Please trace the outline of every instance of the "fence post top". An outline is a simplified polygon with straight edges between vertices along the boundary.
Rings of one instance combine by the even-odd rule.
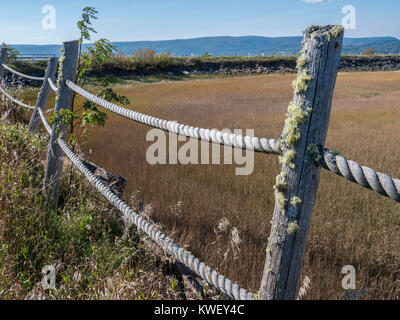
[[[334,36],[338,36],[344,33],[344,27],[340,25],[332,25],[316,26],[312,25],[302,32],[306,36],[311,36],[312,34],[321,35],[326,34],[330,34]]]
[[[68,45],[72,45],[76,43],[79,43],[79,40],[70,40],[72,41],[67,41],[63,42],[64,47],[65,46]]]

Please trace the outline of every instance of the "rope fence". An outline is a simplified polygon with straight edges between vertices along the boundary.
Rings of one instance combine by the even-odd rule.
[[[94,187],[100,193],[116,208],[124,215],[125,220],[128,224],[135,225],[169,254],[188,267],[209,284],[213,286],[231,298],[239,300],[253,300],[254,294],[242,288],[206,265],[187,251],[177,245],[157,228],[154,224],[149,222],[139,215],[134,212],[124,201],[117,197],[111,189],[106,186],[97,178],[89,170],[82,162],[77,155],[72,152],[65,142],[60,137],[56,141],[70,161],[75,165]],[[40,109],[39,113],[42,121],[48,133],[52,135],[52,130],[45,117],[43,111]]]
[[[253,300],[254,294],[242,288],[213,269],[208,266],[186,250],[176,244],[158,229],[154,224],[149,222],[139,215],[122,200],[115,195],[113,191],[91,173],[90,171],[77,156],[71,150],[61,138],[57,138],[57,142],[64,153],[70,160],[81,172],[95,188],[100,193],[116,208],[124,215],[125,221],[129,224],[134,224],[142,231],[153,241],[159,245],[166,253],[172,256],[182,263],[198,276],[209,284],[228,296],[233,299],[240,300]],[[41,120],[47,132],[52,136],[52,128],[46,119],[42,108],[37,108]],[[11,96],[0,87],[2,93],[13,102],[23,107],[27,107],[34,110],[35,108],[24,104]],[[50,87],[53,82],[49,79]]]
[[[60,147],[63,153],[86,178],[98,192],[104,196],[108,201],[123,214],[126,223],[135,225],[164,250],[169,255],[174,257],[207,283],[233,299],[242,300],[253,300],[257,295],[239,286],[202,262],[189,252],[176,244],[156,227],[154,223],[148,221],[138,214],[123,201],[115,195],[113,191],[96,177],[72,151],[65,142],[65,136],[57,133],[57,124],[50,125],[47,121],[42,107],[32,107],[14,98],[0,87],[0,92],[13,102],[20,106],[37,112],[46,130],[50,134],[49,155],[53,149],[52,140]],[[43,85],[48,86],[57,93],[58,99],[63,99],[74,92],[105,109],[116,114],[139,123],[183,136],[221,145],[267,154],[280,155],[285,155],[285,133],[278,139],[269,139],[232,134],[213,129],[206,129],[182,124],[172,121],[165,120],[127,109],[107,101],[91,93],[74,83],[73,77],[69,77],[61,72],[57,88],[50,76],[42,78],[28,76],[14,70],[3,64],[5,69],[23,77],[34,80],[44,80]],[[400,202],[400,180],[392,178],[385,173],[377,172],[370,168],[359,164],[325,148],[320,147],[313,155],[308,155],[319,166],[363,187],[374,191],[397,202]],[[280,281],[278,275],[282,272],[289,272],[287,268],[282,268],[287,271],[272,272],[269,263],[274,260],[267,255],[267,259],[261,291],[261,299],[276,298],[283,294],[277,289],[272,289]],[[340,52],[343,35],[336,35],[333,41],[340,41],[340,46],[330,47],[331,37],[322,38],[324,42],[318,43],[310,42],[311,36],[306,33],[305,37],[306,41],[305,46],[312,44],[312,50],[325,50],[333,52],[339,48]],[[333,93],[332,78],[336,79],[337,68],[336,66],[337,52],[329,59],[333,61],[330,65],[332,75],[326,75],[329,86],[324,83],[321,87],[330,87]],[[72,44],[75,48],[75,55],[77,55],[77,42],[64,43],[64,46]],[[298,289],[287,289],[291,294],[285,297],[293,298],[293,292]],[[326,36],[326,27],[322,27],[318,32]],[[67,55],[64,63],[76,59]],[[306,162],[307,151],[299,161]],[[327,111],[329,116],[331,101],[327,100],[329,107]],[[301,96],[306,100],[313,100],[312,97]],[[271,231],[271,236],[275,236],[274,225]],[[76,70],[67,65],[65,70]],[[292,280],[294,284],[298,283],[299,279]],[[326,81],[317,77],[317,81]],[[326,124],[326,130],[329,120]]]

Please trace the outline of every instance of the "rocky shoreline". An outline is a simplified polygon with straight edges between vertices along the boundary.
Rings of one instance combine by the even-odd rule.
[[[203,75],[207,74],[212,75],[229,75],[252,74],[288,73],[293,73],[297,72],[296,67],[296,58],[291,59],[278,59],[264,62],[256,61],[233,62],[211,63],[198,63],[197,65],[176,67],[170,70],[159,70],[151,74],[176,76],[179,75]],[[395,71],[400,70],[400,56],[379,56],[369,57],[361,56],[357,57],[351,56],[342,56],[339,71],[345,72],[358,71]],[[143,75],[146,75],[146,71]]]
[[[267,60],[247,58],[237,60],[220,59],[215,61],[190,60],[177,63],[176,65],[163,68],[153,68],[145,66],[134,70],[110,69],[107,68],[101,71],[92,74],[98,76],[112,73],[114,76],[126,79],[144,76],[161,76],[180,77],[196,75],[217,75],[226,76],[260,74],[281,73],[296,73],[296,64],[297,57],[285,57]],[[385,56],[342,56],[339,70],[343,72],[358,71],[395,71],[400,70],[400,55],[394,56]]]
[[[297,57],[292,57],[284,57],[272,59],[259,59],[245,58],[232,60],[223,58],[212,61],[204,61],[201,59],[191,59],[178,61],[171,66],[160,68],[155,68],[150,65],[143,65],[142,67],[129,70],[107,67],[95,72],[90,73],[93,76],[101,76],[113,74],[115,77],[123,79],[134,79],[139,77],[152,76],[183,77],[197,75],[218,75],[225,76],[282,73],[296,73],[296,61]],[[339,70],[343,72],[360,71],[395,71],[400,70],[400,55],[384,55],[380,56],[342,56]],[[21,79],[7,72],[5,78],[7,83],[15,85],[41,86],[41,82]],[[44,73],[44,68],[40,73]]]

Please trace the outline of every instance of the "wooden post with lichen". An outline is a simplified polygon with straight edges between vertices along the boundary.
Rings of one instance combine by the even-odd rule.
[[[276,178],[275,191],[275,206],[266,257],[266,261],[260,291],[260,299],[274,300],[293,299],[297,298],[303,263],[304,254],[311,221],[312,212],[319,184],[320,168],[316,163],[320,147],[324,146],[329,123],[332,99],[339,65],[344,29],[340,26],[312,26],[304,32],[303,48],[298,61],[298,75],[293,84],[294,90],[294,98],[289,107],[284,129],[280,140],[282,171]]]
[[[3,48],[1,49],[0,58],[0,84],[3,80],[4,70],[3,64],[6,64],[8,52],[8,50],[7,48]]]
[[[67,139],[67,128],[60,118],[60,111],[65,110],[70,110],[73,102],[73,92],[66,86],[66,80],[75,81],[78,64],[78,55],[79,41],[71,41],[63,43],[62,56],[59,62],[59,71],[57,84],[58,88],[56,99],[55,114],[55,120],[53,124],[52,129],[47,156],[47,161],[44,184],[50,206],[56,208],[58,203],[62,172],[63,160],[64,155],[56,140],[60,137],[66,141]]]
[[[49,61],[46,71],[45,76],[36,104],[35,109],[30,120],[29,127],[28,127],[31,132],[36,132],[38,129],[41,121],[40,118],[38,108],[44,110],[47,104],[50,91],[50,85],[47,79],[51,79],[54,83],[56,72],[57,72],[58,58],[52,57]]]

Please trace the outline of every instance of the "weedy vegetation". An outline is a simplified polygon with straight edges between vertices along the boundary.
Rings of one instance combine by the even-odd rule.
[[[48,207],[43,187],[44,168],[48,139],[44,134],[31,134],[25,125],[8,122],[0,122],[0,299],[180,299],[184,296],[181,287],[176,286],[177,278],[171,274],[166,274],[160,265],[156,264],[154,258],[148,251],[145,244],[132,234],[124,232],[119,220],[112,214],[110,206],[77,171],[73,170],[74,184],[68,184],[65,178],[62,184],[60,204],[56,212]],[[41,283],[43,278],[42,269],[46,264],[56,267],[56,289],[44,290]],[[23,114],[13,114],[14,120],[23,120]],[[10,110],[8,105],[1,104],[2,109]],[[137,203],[133,201],[131,204],[134,208]]]

